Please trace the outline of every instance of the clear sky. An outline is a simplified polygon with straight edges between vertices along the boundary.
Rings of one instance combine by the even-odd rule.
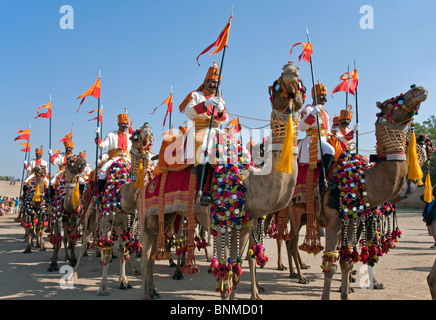
[[[226,23],[235,2],[235,11],[225,58],[221,88],[224,100],[231,113],[268,120],[271,112],[267,87],[280,76],[282,66],[291,60],[297,64],[301,46],[295,48],[291,57],[289,52],[293,44],[306,41],[306,26],[309,30],[314,50],[312,57],[315,77],[327,86],[329,93],[326,108],[331,118],[345,107],[345,92],[330,94],[339,81],[339,76],[356,62],[359,75],[358,98],[360,133],[373,131],[377,112],[376,101],[383,101],[408,90],[411,84],[424,85],[429,91],[429,97],[414,120],[421,123],[433,113],[436,69],[434,59],[436,48],[434,39],[436,2],[430,1],[364,1],[356,0],[326,1],[194,0],[150,1],[146,0],[114,1],[103,0],[81,1],[77,0],[61,1],[2,0],[0,6],[0,76],[1,140],[0,175],[21,177],[24,157],[19,141],[13,142],[17,131],[31,127],[32,159],[35,147],[44,146],[44,159],[48,160],[49,119],[35,118],[37,107],[47,103],[52,96],[52,149],[64,149],[59,140],[73,128],[74,153],[87,150],[87,160],[95,167],[95,121],[87,121],[95,116],[86,112],[97,108],[97,98],[87,97],[78,114],[79,96],[95,82],[101,69],[101,103],[104,107],[103,135],[117,128],[116,116],[128,108],[135,129],[145,122],[150,122],[156,139],[153,151],[158,153],[163,131],[162,126],[166,105],[159,108],[154,116],[149,114],[168,97],[172,85],[174,101],[173,123],[176,128],[187,118],[177,110],[184,97],[201,84],[208,68],[214,61],[221,62],[221,53],[199,57],[201,66],[196,63],[197,55],[216,39]],[[59,11],[63,5],[70,5],[74,11],[74,29],[61,29],[60,22],[65,15]],[[367,156],[375,145],[374,132],[360,136],[359,146]],[[301,78],[310,91],[312,86],[309,62],[302,61],[299,66]],[[267,122],[241,118],[242,124],[252,128],[264,126]],[[371,22],[370,11],[360,11],[364,5],[372,7],[373,29],[361,28]],[[354,97],[349,95],[354,115],[351,127],[355,124],[356,112]]]

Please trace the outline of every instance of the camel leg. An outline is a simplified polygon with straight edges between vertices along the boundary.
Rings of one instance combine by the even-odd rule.
[[[67,229],[68,225],[67,220],[66,222],[64,218],[62,222],[63,234],[63,239],[62,239],[65,251],[65,256],[64,261],[66,262],[70,260],[70,258],[68,252],[68,242],[69,242],[68,238],[68,234]]]
[[[276,239],[277,249],[277,253],[278,257],[277,262],[277,270],[287,270],[287,269],[284,265],[282,259],[282,248],[283,240],[281,239]]]
[[[88,229],[83,231],[83,240],[84,238],[83,244],[81,248],[80,254],[74,269],[74,279],[76,279],[78,278],[78,274],[79,268],[81,264],[82,260],[85,255],[87,251],[87,244],[91,235],[93,231],[93,226],[91,225]]]
[[[97,291],[97,295],[102,296],[104,296],[109,295],[108,286],[108,279],[107,281],[108,274],[109,264],[112,254],[112,247],[110,248],[106,248],[102,249],[101,255],[101,259],[103,266],[103,272],[101,281],[99,289]]]
[[[341,222],[338,218],[338,214],[337,211],[331,209],[327,209],[325,214],[326,216],[325,241],[325,252],[335,252],[336,248],[339,238],[339,234],[341,230]],[[333,262],[331,267],[329,271],[324,273],[324,283],[322,295],[322,300],[330,300],[330,294],[332,278],[335,273],[337,269],[337,264]]]
[[[46,251],[45,243],[44,242],[43,237],[44,229],[42,224],[38,229],[39,229],[39,234],[38,232],[40,247],[40,251]]]
[[[435,261],[431,271],[427,278],[427,282],[430,290],[431,295],[433,300],[436,300],[436,258]]]
[[[143,245],[141,259],[141,271],[143,278],[144,299],[152,299],[159,298],[159,296],[154,285],[153,278],[153,273],[154,261],[152,258],[152,254],[156,251],[157,245],[157,237],[158,229],[157,216],[151,216],[145,218],[144,225],[142,231],[142,243]]]
[[[132,287],[128,282],[127,277],[125,271],[126,260],[130,259],[129,258],[129,253],[126,247],[126,243],[120,238],[119,238],[120,266],[119,289],[126,290],[131,288]],[[115,215],[115,220],[119,220],[119,221],[115,222],[114,226],[114,230],[116,231],[118,235],[121,235],[124,231],[122,227],[124,225],[120,224],[120,219],[122,223],[123,216],[119,214]],[[121,216],[121,219],[118,218]],[[127,230],[127,226],[125,226],[126,228]]]
[[[52,261],[47,271],[50,272],[59,270],[57,260],[58,262],[58,254],[62,244],[61,242],[58,242],[53,245],[53,249],[54,251],[51,259]],[[55,221],[53,228],[53,235],[59,235],[62,227],[58,221]]]
[[[32,238],[32,234],[33,232],[29,229],[31,228],[26,227],[25,230],[25,234],[27,245],[25,251],[22,253],[31,253]]]
[[[70,238],[69,242],[70,252],[70,264],[68,264],[74,268],[77,263],[77,259],[75,255],[75,249],[77,241],[76,235],[71,235],[73,239],[72,241]],[[71,221],[71,224],[70,228],[71,232],[74,231],[77,223],[77,218],[75,217],[73,217]]]

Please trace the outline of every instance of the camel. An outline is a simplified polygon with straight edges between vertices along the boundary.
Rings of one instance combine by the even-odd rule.
[[[31,253],[32,240],[35,236],[40,250],[45,250],[45,247],[43,239],[43,226],[47,209],[44,196],[47,188],[46,177],[46,167],[38,165],[33,169],[34,178],[29,181],[23,194],[22,217],[18,217],[17,221],[21,220],[21,224],[26,230],[25,235],[27,242],[27,246],[24,253]]]
[[[363,169],[365,189],[362,195],[366,197],[365,209],[375,208],[396,197],[406,181],[405,136],[407,127],[420,107],[421,102],[425,101],[429,93],[425,88],[413,85],[410,90],[396,98],[389,99],[383,102],[376,102],[377,106],[381,111],[375,124],[376,129],[377,149],[378,158],[374,165]],[[336,249],[339,238],[352,244],[353,238],[353,223],[342,223],[339,212],[339,193],[336,189],[326,191],[321,197],[321,212],[316,217],[320,224],[326,227],[325,249],[323,258],[324,286],[322,296],[323,300],[329,300],[332,277],[337,268],[335,263],[339,258],[340,254]],[[342,273],[341,290],[341,299],[345,300],[349,299],[349,276],[353,263],[340,259],[340,265]],[[359,223],[364,215],[353,220]]]
[[[436,260],[435,258],[435,262],[432,268],[430,273],[427,278],[427,281],[431,294],[433,300],[436,300]]]
[[[54,201],[52,209],[52,232],[50,241],[53,245],[54,252],[51,259],[51,263],[47,271],[50,272],[59,270],[58,265],[58,254],[63,242],[65,250],[65,261],[69,261],[70,266],[74,267],[77,262],[75,254],[75,248],[77,240],[76,227],[80,214],[82,214],[79,190],[79,179],[83,173],[86,166],[86,160],[78,156],[72,155],[67,158],[65,170],[59,176],[53,197]],[[63,236],[61,234],[63,230]],[[70,249],[70,255],[68,252]]]
[[[303,92],[304,88],[299,79],[299,68],[291,62],[284,66],[281,78],[273,84],[271,100],[273,110],[271,116],[272,142],[270,147],[277,147],[269,153],[270,157],[262,169],[251,166],[242,174],[245,176],[244,185],[246,189],[245,198],[246,210],[250,213],[249,222],[240,229],[240,236],[236,237],[236,228],[232,228],[231,247],[231,259],[237,262],[237,253],[246,248],[250,234],[250,224],[266,214],[275,212],[287,206],[291,199],[297,176],[297,167],[296,152],[293,152],[292,173],[283,173],[276,170],[276,166],[282,154],[281,147],[285,140],[286,123],[292,111],[292,118],[298,119],[298,112],[304,104]],[[154,215],[149,215],[144,218],[142,235],[143,239],[143,249],[141,265],[145,299],[155,298],[159,296],[154,285],[153,274],[154,261],[152,255],[156,250],[158,239],[158,217]],[[232,290],[232,282],[222,279],[222,283],[217,285],[222,287],[221,294],[222,299],[235,299],[235,288]],[[195,217],[202,226],[207,226],[207,210],[205,206],[193,205]],[[181,210],[174,212],[165,212],[164,219],[164,232],[166,232],[174,221],[177,214],[186,217],[188,212]],[[249,259],[252,288],[251,289],[251,299],[259,299],[258,290],[255,277],[255,266],[253,259]],[[220,237],[217,237],[217,255],[220,256]],[[295,120],[293,124],[295,133],[297,132],[298,125]],[[295,134],[293,144],[297,144],[297,135]],[[236,245],[239,239],[239,246]]]
[[[149,180],[153,169],[151,159],[151,147],[153,140],[152,130],[149,124],[145,123],[142,127],[134,132],[132,136],[130,179],[123,183],[120,189],[120,204],[121,210],[113,210],[103,215],[102,219],[98,219],[98,212],[95,207],[94,200],[91,199],[87,209],[84,221],[83,240],[84,244],[88,243],[90,236],[94,233],[95,238],[101,236],[100,239],[94,239],[94,242],[98,241],[103,242],[101,237],[105,237],[109,242],[109,234],[111,230],[106,227],[110,224],[119,237],[120,265],[119,289],[127,289],[131,288],[125,272],[125,264],[127,260],[134,273],[136,270],[130,265],[129,254],[129,249],[132,249],[131,232],[136,218],[133,214],[136,209],[136,200],[139,194],[141,184],[141,179]],[[107,278],[108,274],[108,263],[112,255],[112,246],[101,248],[101,263],[103,267],[103,274],[100,286],[97,292],[98,295],[109,295]],[[80,266],[87,249],[86,245],[83,244],[78,261],[75,267],[73,277],[77,280]],[[141,165],[145,172],[145,176],[142,176]],[[135,249],[139,251],[139,246]],[[138,246],[137,242],[133,245]]]

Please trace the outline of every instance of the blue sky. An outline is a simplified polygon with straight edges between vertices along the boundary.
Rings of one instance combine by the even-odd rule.
[[[5,156],[0,158],[0,175],[21,177],[24,156],[18,143],[13,141],[19,130],[31,127],[32,157],[36,146],[44,145],[44,159],[48,160],[49,119],[35,118],[37,107],[47,103],[51,94],[53,111],[52,126],[52,149],[64,149],[59,140],[72,129],[76,153],[86,149],[89,163],[94,166],[95,157],[94,130],[97,123],[87,121],[94,116],[86,112],[97,108],[97,99],[87,97],[80,111],[76,113],[79,102],[76,98],[93,84],[101,70],[101,103],[104,107],[103,135],[117,128],[116,116],[128,107],[134,130],[147,121],[151,124],[156,140],[153,151],[158,152],[161,139],[165,105],[152,116],[151,111],[165,100],[173,87],[174,106],[173,121],[174,126],[182,125],[187,116],[178,112],[178,106],[189,92],[197,88],[202,82],[208,67],[215,61],[220,62],[221,53],[212,56],[202,55],[199,67],[195,60],[199,53],[216,39],[227,21],[234,2],[235,12],[224,64],[221,88],[227,106],[232,113],[267,120],[271,111],[267,87],[280,76],[282,66],[291,60],[298,64],[299,46],[290,57],[289,52],[294,43],[306,41],[306,25],[314,48],[313,58],[315,77],[327,86],[329,93],[326,109],[331,117],[345,107],[345,93],[329,94],[339,82],[339,76],[356,62],[359,75],[358,102],[361,133],[372,131],[378,110],[375,103],[390,98],[408,90],[411,84],[424,85],[431,93],[414,120],[421,123],[433,113],[436,68],[434,62],[435,2],[418,0],[414,1],[321,1],[314,0],[310,2],[241,0],[206,1],[202,0],[168,1],[106,1],[50,0],[46,1],[2,0],[0,11],[0,106],[2,113],[2,135],[1,148]],[[64,14],[58,12],[63,5],[70,5],[74,10],[74,29],[61,29],[59,23]],[[374,14],[374,29],[362,29],[359,22],[364,15],[359,9],[365,5],[371,6]],[[375,136],[371,133],[359,137],[360,150],[374,150]],[[303,60],[299,66],[301,78],[310,90],[311,86],[310,65]],[[263,126],[266,122],[241,118],[242,124],[253,128]],[[354,97],[350,96],[348,101],[353,105],[354,117],[351,127],[355,122],[355,108]]]

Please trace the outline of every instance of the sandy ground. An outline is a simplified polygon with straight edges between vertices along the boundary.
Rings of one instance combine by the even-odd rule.
[[[36,248],[29,254],[24,254],[23,228],[14,222],[15,215],[0,216],[0,299],[13,300],[127,300],[141,300],[143,296],[141,276],[132,274],[127,266],[127,273],[132,289],[126,290],[118,290],[119,258],[115,259],[109,266],[109,285],[110,295],[101,297],[96,295],[102,273],[99,259],[93,250],[84,260],[80,270],[79,278],[73,282],[65,282],[65,278],[70,270],[66,262],[60,260],[60,267],[65,266],[64,272],[47,272],[53,250],[51,245],[45,236],[47,251],[40,251]],[[421,218],[422,209],[404,208],[399,207],[398,222],[403,234],[395,249],[384,255],[374,269],[374,275],[387,287],[383,290],[371,290],[360,288],[367,285],[367,268],[360,263],[354,266],[359,272],[356,283],[351,284],[356,291],[350,295],[351,300],[432,300],[426,280],[435,260],[436,250],[429,248],[433,243]],[[277,271],[277,250],[275,240],[265,239],[266,254],[270,259],[265,268],[257,270],[259,283],[266,291],[261,294],[262,300],[320,300],[323,286],[323,275],[320,268],[321,254],[315,256],[302,252],[303,261],[311,267],[303,272],[311,283],[304,285],[298,284],[296,279],[289,278],[289,271]],[[174,270],[168,266],[168,262],[157,262],[155,268],[155,283],[162,300],[220,300],[219,294],[215,290],[215,278],[207,272],[208,265],[203,252],[196,252],[196,260],[201,272],[194,275],[185,275],[184,280],[172,280]],[[244,271],[237,289],[237,299],[244,300],[250,297],[248,262],[244,261],[243,266]],[[333,277],[331,300],[339,300],[340,273]],[[1,183],[0,195],[7,195],[6,189],[14,196],[19,194],[19,184],[12,188]],[[131,263],[139,269],[140,259],[132,256]],[[286,266],[288,265],[286,253],[283,258]],[[62,248],[60,259],[64,259],[64,252]],[[80,250],[76,248],[77,256]],[[303,227],[302,234],[306,233]]]

